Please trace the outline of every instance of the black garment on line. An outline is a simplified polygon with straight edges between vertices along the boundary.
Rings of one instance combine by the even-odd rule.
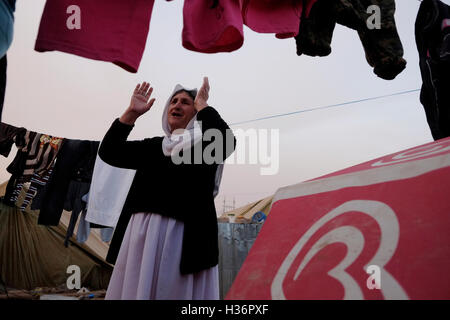
[[[7,171],[11,173],[9,180],[6,187],[4,199],[4,203],[10,206],[15,206],[15,202],[11,200],[15,188],[17,183],[21,177],[24,169],[27,157],[27,153],[19,150],[16,155],[12,163],[7,167]]]
[[[7,184],[4,199],[4,203],[11,206],[15,206],[15,201],[12,201],[11,199],[17,183],[20,179],[24,170],[27,157],[27,153],[19,150],[16,155],[12,163],[7,167],[7,171],[11,173],[11,176]]]
[[[26,162],[28,155],[28,151],[23,151],[23,149],[28,149],[34,138],[38,133],[30,131],[26,131],[25,134],[29,133],[28,145],[25,146],[25,141],[23,141],[24,147],[18,150],[15,157],[11,163],[10,163],[6,169],[11,175],[11,176],[7,184],[6,190],[5,192],[4,203],[11,206],[15,205],[14,201],[10,201],[13,196],[13,193],[17,183],[23,175],[24,170],[26,166]]]
[[[42,197],[45,192],[46,184],[44,185],[37,185],[36,188],[36,193],[30,205],[30,209],[33,210],[40,210],[41,205],[42,201]]]
[[[0,122],[0,155],[3,155],[4,157],[8,157],[10,153],[13,144],[15,143],[18,148],[25,146],[25,141],[24,137],[26,132],[26,128],[18,128],[14,126],[3,123]]]
[[[89,192],[90,182],[86,182],[73,180],[70,183],[64,205],[64,210],[72,212],[65,239],[64,244],[67,247],[69,243],[69,239],[72,237],[76,223],[80,214],[86,207],[86,202],[82,201],[82,197]]]
[[[40,201],[39,206],[40,211],[38,220],[38,224],[58,226],[64,207],[65,201],[71,180],[90,181],[92,174],[98,148],[100,141],[75,140],[67,139],[58,154],[57,160],[54,167],[53,172],[45,187],[41,190],[42,194],[38,200]]]
[[[427,120],[429,126],[434,140],[445,138],[450,136],[450,26],[448,23],[446,28],[443,28],[443,21],[450,18],[450,7],[438,0],[423,0],[420,6],[415,25],[415,31],[416,43],[419,54],[420,62],[420,69],[423,82],[420,95],[420,101],[424,107]]]
[[[394,17],[396,8],[394,0],[319,0],[314,3],[308,17],[305,10],[303,11],[298,35],[295,37],[297,49],[297,55],[306,54],[312,56],[325,56],[331,53],[331,42],[336,23],[357,31],[365,52],[367,62],[372,67],[375,74],[383,79],[392,80],[406,68],[406,62],[403,58],[404,53],[402,44],[398,34]],[[373,5],[379,7],[381,11],[380,29],[368,29],[367,22],[372,15],[366,10]]]
[[[218,265],[218,226],[213,194],[215,186],[216,171],[218,164],[174,164],[171,158],[164,155],[162,149],[162,143],[163,137],[148,138],[140,141],[126,141],[133,127],[122,123],[117,118],[106,134],[100,146],[99,155],[103,161],[113,166],[137,170],[123,209],[115,230],[106,261],[114,264],[116,260],[127,226],[132,214],[141,212],[158,214],[176,219],[184,222],[184,229],[180,273],[184,274],[193,273]],[[222,154],[223,162],[234,150],[236,141],[231,131],[215,109],[209,106],[197,112],[197,120],[201,122],[202,132],[214,128],[221,132],[224,143]],[[232,150],[226,150],[226,141],[231,141]],[[209,143],[204,143],[203,147],[207,147]]]
[[[337,18],[337,0],[319,0],[314,3],[311,9],[308,16],[306,16],[306,10],[303,10],[301,19],[299,32],[295,38],[297,51],[297,55],[305,54],[311,56],[327,56],[332,52],[331,44]]]

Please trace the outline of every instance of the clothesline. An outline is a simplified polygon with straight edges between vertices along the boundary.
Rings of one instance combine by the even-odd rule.
[[[356,100],[335,104],[322,106],[300,110],[292,112],[285,113],[272,115],[259,118],[252,119],[239,122],[231,123],[230,126],[234,126],[253,122],[292,115],[320,110],[337,107],[364,102],[377,100],[390,97],[408,94],[420,91],[422,89],[414,89],[412,90],[408,90],[380,96],[372,97]],[[5,122],[0,122],[3,123]]]
[[[411,90],[403,91],[390,94],[373,97],[350,101],[342,103],[335,104],[306,109],[292,112],[273,115],[243,121],[239,122],[231,123],[230,126],[234,126],[254,122],[264,120],[281,117],[286,116],[302,113],[314,111],[321,110],[329,108],[338,107],[353,104],[369,101],[377,100],[380,99],[390,97],[407,94],[420,91],[420,89],[415,89]]]

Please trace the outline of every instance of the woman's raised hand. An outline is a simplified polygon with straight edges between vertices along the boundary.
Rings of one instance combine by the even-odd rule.
[[[137,85],[133,93],[130,103],[130,109],[141,115],[145,113],[150,109],[156,99],[153,98],[149,100],[149,99],[153,90],[149,83],[143,82],[142,85],[140,84]]]
[[[129,106],[123,115],[121,116],[120,121],[126,124],[133,125],[137,118],[147,112],[152,106],[156,98],[150,98],[151,94],[153,90],[149,83],[143,82],[142,84],[138,84],[133,92]]]
[[[209,97],[209,91],[210,89],[208,77],[204,77],[202,86],[199,90],[197,94],[194,102],[194,106],[197,111],[201,110],[207,106],[207,101]]]

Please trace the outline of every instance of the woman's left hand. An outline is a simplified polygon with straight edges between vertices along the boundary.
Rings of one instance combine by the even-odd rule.
[[[197,112],[203,109],[207,106],[208,106],[207,101],[209,97],[209,91],[210,87],[209,84],[208,77],[204,77],[202,86],[199,90],[197,94],[194,102],[194,106],[197,111]]]

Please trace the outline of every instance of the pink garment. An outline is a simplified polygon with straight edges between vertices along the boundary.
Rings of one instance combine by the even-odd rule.
[[[181,275],[179,268],[183,241],[184,223],[168,217],[150,213],[137,213],[132,215],[126,231],[106,294],[105,300],[219,300],[219,281],[218,266],[213,267],[194,274]]]
[[[275,33],[277,38],[283,39],[286,38],[294,37],[298,34],[303,7],[303,0],[240,0],[243,19],[245,24],[254,31],[261,33]],[[312,4],[317,0],[305,0],[306,5],[307,17],[312,6]]]
[[[185,0],[184,4],[183,13],[184,25],[182,33],[182,46],[189,50],[205,53],[230,52],[239,49],[242,45],[244,40],[243,33],[243,22],[240,10],[239,0],[220,0],[219,5],[215,8],[211,8],[212,1],[206,0]]]
[[[43,13],[35,46],[35,50],[41,52],[56,50],[92,59],[111,62],[133,73],[137,72],[145,47],[154,0],[47,0]],[[79,21],[79,29],[72,27]],[[75,19],[78,12],[80,19]],[[74,6],[78,6],[79,10]]]
[[[242,45],[244,40],[243,29],[244,24],[254,31],[261,33],[275,33],[276,37],[282,39],[296,36],[299,31],[302,10],[306,10],[307,17],[315,0],[220,0],[216,8],[211,7],[212,1],[202,0],[185,0],[183,10],[184,24],[182,37],[183,45],[186,49],[205,53],[230,52],[239,49]],[[302,7],[304,2],[307,8]]]

